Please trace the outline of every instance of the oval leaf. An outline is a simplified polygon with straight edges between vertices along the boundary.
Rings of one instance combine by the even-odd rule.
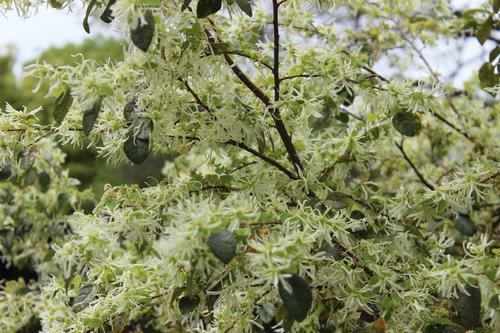
[[[28,149],[24,149],[19,152],[18,157],[19,162],[22,169],[27,170],[31,169],[36,159],[36,150]]]
[[[155,20],[153,15],[151,11],[147,11],[145,14],[145,23],[143,24],[139,21],[136,27],[131,30],[131,39],[135,46],[142,50],[142,51],[146,53],[152,41],[154,33],[155,27]]]
[[[500,294],[495,294],[497,295],[492,296],[489,301],[488,305],[491,309],[496,310],[500,310]]]
[[[154,124],[152,120],[148,117],[143,117],[139,118],[136,118],[133,123],[132,125],[132,129],[135,136],[137,138],[145,140],[145,139],[149,139],[154,127]]]
[[[107,5],[103,13],[101,14],[100,19],[104,22],[109,24],[110,23],[111,23],[114,18],[111,8],[116,2],[116,0],[110,0]]]
[[[91,284],[86,284],[82,286],[81,286],[77,296],[74,304],[73,305],[73,310],[76,312],[80,311],[87,307],[95,298],[96,294],[95,287]]]
[[[12,174],[10,167],[7,165],[0,165],[0,181],[2,181],[6,180],[10,178]]]
[[[189,6],[192,0],[184,0],[182,5],[181,8],[181,12],[185,11]]]
[[[84,30],[88,33],[90,33],[90,30],[88,20],[91,13],[96,3],[96,0],[91,0],[87,8],[86,13],[84,18],[83,23]]]
[[[138,107],[137,102],[137,98],[135,98],[128,102],[127,102],[123,110],[123,115],[126,121],[131,121],[136,118],[139,113],[141,113],[141,109]]]
[[[252,17],[252,10],[250,2],[250,0],[236,0],[236,2],[238,6],[244,13],[250,17]]]
[[[210,249],[216,257],[220,260],[225,264],[228,264],[234,257],[236,253],[236,248],[237,244],[236,239],[233,233],[226,229],[218,233],[212,234],[209,236],[208,243]]]
[[[421,131],[422,127],[420,120],[418,116],[412,113],[408,112],[398,112],[393,116],[392,121],[393,126],[397,131],[406,136],[411,137],[417,135]]]
[[[125,142],[123,148],[125,154],[130,161],[136,164],[141,164],[147,157],[149,153],[149,139],[145,139],[135,138],[133,134],[130,134],[128,138]]]
[[[82,121],[84,133],[87,135],[89,135],[98,117],[101,108],[102,102],[102,98],[99,98],[92,106],[90,109],[84,111],[83,115],[83,119]]]
[[[472,236],[476,231],[476,229],[472,221],[468,215],[461,214],[455,219],[454,223],[455,227],[462,235],[467,236]]]
[[[465,323],[471,327],[477,327],[481,325],[480,319],[481,301],[481,296],[480,289],[469,285],[467,285],[466,290],[469,295],[465,293],[459,293],[459,297],[455,302],[455,307],[460,318],[462,318]]]
[[[217,12],[221,9],[222,4],[222,0],[199,0],[196,11],[197,13],[197,17],[200,18],[204,18]]]
[[[179,301],[179,309],[182,314],[186,314],[192,312],[196,309],[200,302],[200,298],[198,296],[194,296],[190,297],[188,296],[184,296],[186,297],[182,297]]]
[[[55,121],[59,124],[63,121],[67,114],[72,104],[73,100],[70,89],[68,89],[64,92],[56,99],[55,104],[53,115]]]
[[[312,293],[310,288],[304,280],[297,275],[293,275],[290,277],[285,278],[286,286],[280,281],[278,288],[279,293],[284,305],[291,317],[296,320],[301,321],[305,319],[312,305]]]

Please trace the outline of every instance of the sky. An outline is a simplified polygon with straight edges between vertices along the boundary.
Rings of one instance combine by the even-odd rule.
[[[5,17],[0,14],[0,54],[6,51],[7,44],[15,47],[16,63],[15,71],[19,76],[22,71],[22,64],[37,57],[41,52],[51,46],[62,46],[69,42],[77,43],[88,37],[96,36],[97,34],[117,37],[116,33],[112,31],[102,24],[97,24],[96,20],[90,21],[91,29],[90,35],[85,32],[82,25],[82,20],[84,16],[83,8],[81,2],[76,2],[73,6],[73,12],[62,11],[52,8],[40,8],[39,12],[26,19],[18,17],[16,11],[9,11]]]
[[[9,11],[5,17],[0,14],[0,54],[6,51],[6,45],[13,45],[15,49],[16,61],[15,70],[16,74],[20,77],[22,73],[22,64],[37,57],[43,50],[51,46],[62,46],[69,42],[77,43],[86,38],[99,35],[118,37],[117,33],[112,31],[110,27],[96,20],[90,20],[91,35],[87,34],[82,27],[82,21],[84,14],[82,3],[75,1],[71,12],[58,10],[50,7],[46,8],[40,8],[39,12],[26,19],[18,17],[15,11]],[[426,48],[424,52],[436,70],[446,75],[455,66],[449,66],[455,62],[449,61],[451,56],[459,56],[449,51],[456,49],[456,45],[441,44],[436,48],[432,49]],[[458,86],[473,71],[481,66],[481,61],[468,62],[468,59],[473,59],[481,52],[482,48],[476,40],[471,39],[466,42],[464,50],[461,55],[465,64],[461,74],[456,79]],[[452,0],[452,4],[457,8],[475,6],[483,0]],[[383,60],[377,64],[376,69],[389,75],[387,64]],[[418,76],[420,69],[409,73]],[[495,45],[485,45],[485,49],[490,49]]]

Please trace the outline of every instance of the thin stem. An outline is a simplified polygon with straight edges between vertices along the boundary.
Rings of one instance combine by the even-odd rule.
[[[247,58],[255,62],[259,63],[264,66],[273,71],[273,67],[264,61],[257,59],[247,54],[235,51],[225,51],[221,53],[228,54],[230,54],[239,56]]]
[[[403,157],[414,171],[420,180],[425,186],[431,190],[434,190],[434,186],[427,181],[420,172],[408,156],[404,150],[403,145],[403,141],[399,144],[395,142],[396,147],[399,149],[403,156]]]
[[[180,80],[184,85],[186,88],[194,98],[199,105],[209,112],[212,113],[212,110],[205,104],[202,101],[196,93],[191,87],[187,81],[181,80]]]
[[[272,106],[270,109],[271,114],[275,123],[277,130],[284,144],[290,159],[296,170],[297,174],[304,170],[302,163],[291,138],[281,118],[280,112],[278,106]],[[279,18],[279,5],[278,0],[273,0],[273,19],[274,41],[274,68],[273,72],[274,82],[274,102],[278,103],[280,99],[280,81],[279,72],[280,58],[279,60],[280,52]]]
[[[287,80],[293,79],[296,78],[315,78],[322,77],[322,75],[310,74],[297,74],[299,75],[286,76],[279,79],[280,82]]]
[[[233,140],[229,140],[222,142],[217,142],[220,144],[231,145],[242,149],[257,157],[271,165],[275,167],[287,175],[291,179],[296,181],[298,177],[277,161],[266,155],[250,147],[244,143]],[[200,142],[201,138],[190,136],[177,136],[167,135],[167,137],[177,139],[181,139]]]
[[[415,52],[425,65],[429,71],[431,75],[436,81],[437,83],[442,84],[442,83],[438,75],[434,70],[423,54],[421,50],[415,45],[415,43],[402,32],[402,39],[406,41]],[[455,114],[459,117],[461,117],[456,106],[455,105],[449,93],[445,92],[445,97],[448,103]]]
[[[275,160],[260,152],[246,145],[245,143],[239,142],[233,140],[229,140],[222,143],[226,144],[231,145],[238,147],[246,151],[268,163],[272,165],[286,174],[289,178],[293,180],[297,180],[299,176],[297,176],[290,171],[285,167]]]
[[[223,54],[225,60],[231,68],[233,72],[248,89],[253,92],[256,97],[260,99],[269,110],[274,121],[277,130],[284,144],[290,159],[296,170],[303,170],[303,167],[291,138],[280,116],[279,109],[273,106],[271,101],[267,95],[237,66],[228,54]],[[279,32],[278,34],[278,39],[274,41],[275,45],[275,54],[273,74],[275,81],[275,102],[277,97],[279,101]],[[277,0],[273,0],[273,14],[277,19],[277,13],[278,7]],[[209,31],[205,30],[209,42],[215,42],[214,38]],[[212,20],[208,19],[212,26],[215,26]],[[274,25],[276,29],[279,23],[276,21]],[[295,176],[291,179],[297,179],[299,176]]]
[[[445,118],[436,112],[432,110],[431,109],[431,113],[438,119],[447,125],[458,133],[465,137],[466,139],[475,144],[475,141],[470,134],[460,129],[456,126],[450,122]]]

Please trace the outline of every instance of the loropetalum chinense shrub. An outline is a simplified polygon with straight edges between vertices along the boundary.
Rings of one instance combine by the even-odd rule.
[[[77,66],[54,67],[44,64],[30,65],[26,74],[51,84],[48,98],[55,99],[54,124],[47,126],[36,125],[37,110],[15,110],[7,105],[0,115],[1,202],[0,253],[6,264],[33,269],[32,279],[3,280],[0,295],[0,332],[113,332],[500,332],[500,167],[500,118],[498,74],[499,47],[492,49],[499,27],[499,1],[485,2],[472,10],[456,11],[447,0],[360,1],[294,0],[187,0],[183,1],[85,0],[84,30],[91,33],[97,18],[123,34],[124,61],[101,64],[83,57]],[[62,166],[64,158],[57,143],[96,148],[101,158],[140,164],[150,155],[168,153],[163,180],[143,188],[132,185],[109,187],[94,206],[92,193],[80,191]],[[490,56],[478,72],[471,72],[462,89],[455,88],[434,68],[422,49],[466,37],[478,39]],[[29,16],[41,5],[64,11],[73,5],[68,1],[3,1],[0,8]],[[392,76],[383,76],[372,68],[378,60],[387,58]],[[422,66],[420,80],[405,78],[405,69],[410,65]]]

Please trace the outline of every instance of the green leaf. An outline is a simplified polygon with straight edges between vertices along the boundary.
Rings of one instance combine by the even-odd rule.
[[[497,13],[500,11],[500,0],[493,0],[493,10],[496,14]]]
[[[481,82],[481,88],[492,87],[499,83],[499,76],[494,72],[494,68],[489,62],[485,62],[480,68],[478,73],[478,77]]]
[[[136,27],[132,29],[130,33],[131,35],[131,39],[135,46],[140,49],[144,52],[148,52],[147,51],[152,41],[154,35],[155,25],[155,20],[153,15],[151,11],[147,11],[144,16],[146,21],[143,25],[139,20]]]
[[[252,10],[250,0],[236,0],[236,2],[239,7],[244,13],[250,17],[252,17]]]
[[[197,6],[196,12],[198,18],[204,18],[217,12],[221,9],[222,5],[222,0],[199,0]]]
[[[490,53],[489,55],[489,59],[490,63],[493,63],[497,58],[500,54],[500,46],[496,46]]]
[[[338,94],[338,96],[340,100],[342,105],[347,106],[345,107],[352,105],[353,102],[355,98],[355,96],[353,92],[344,87]]]
[[[362,212],[358,210],[353,210],[350,215],[350,217],[351,219],[360,220],[364,218],[365,218],[365,214]]]
[[[108,23],[108,24],[112,22],[114,18],[111,8],[116,2],[116,0],[110,0],[107,5],[100,17],[100,18],[103,22]]]
[[[104,323],[104,321],[102,319],[89,317],[90,318],[83,318],[82,321],[84,325],[94,328],[98,328],[102,326]]]
[[[125,142],[123,148],[125,154],[130,161],[136,164],[141,164],[147,157],[149,153],[149,139],[142,139],[134,137],[133,133],[129,133],[129,137]]]
[[[491,14],[486,21],[478,27],[476,32],[475,34],[477,38],[481,45],[484,44],[490,35],[493,25],[493,18]]]
[[[144,5],[157,8],[160,7],[161,4],[161,0],[142,0],[142,1]]]
[[[7,165],[0,165],[0,181],[2,181],[6,180],[10,178],[12,174],[10,167]]]
[[[497,295],[492,296],[489,301],[488,306],[492,309],[497,311],[500,310],[500,294],[495,294]]]
[[[132,124],[132,130],[136,138],[143,139],[141,140],[149,139],[150,136],[154,128],[154,124],[152,120],[148,117],[135,118]]]
[[[125,104],[123,111],[123,113],[124,119],[128,121],[132,121],[141,111],[137,104],[137,98],[134,98]]]
[[[340,192],[335,191],[328,194],[326,199],[324,201],[324,205],[332,209],[342,209],[347,207],[349,203],[349,197],[346,195]]]
[[[422,127],[419,117],[413,113],[409,112],[400,111],[395,114],[392,119],[392,123],[394,128],[403,135],[407,136],[412,137],[416,135],[421,131]]]
[[[64,4],[56,0],[49,0],[49,3],[51,7],[57,9],[61,9],[63,5]]]
[[[468,215],[461,214],[455,219],[454,223],[455,227],[462,235],[467,236],[472,236],[476,231],[474,224]]]
[[[73,102],[73,99],[71,95],[71,90],[67,89],[56,99],[53,114],[53,116],[55,120],[58,124],[62,123],[62,122],[66,116]]]
[[[335,261],[339,261],[343,259],[343,255],[341,251],[335,246],[331,246],[324,249],[323,250],[324,253],[326,258],[334,259]]]
[[[455,302],[455,307],[460,318],[462,318],[465,323],[471,327],[477,327],[481,326],[480,316],[481,304],[481,296],[480,289],[476,287],[472,287],[471,285],[467,285],[466,290],[469,295],[465,294],[467,293],[460,292],[458,298]]]
[[[338,120],[343,123],[348,123],[349,119],[349,117],[347,113],[345,112],[340,112],[334,117]]]
[[[73,311],[78,312],[82,310],[88,306],[95,298],[96,296],[96,292],[95,287],[91,284],[86,284],[81,286],[75,301],[73,305]]]
[[[32,292],[33,290],[28,287],[20,287],[14,291],[14,294],[17,295],[21,296],[26,295]]]
[[[213,254],[221,261],[225,264],[228,264],[234,257],[236,253],[236,249],[237,243],[234,233],[224,228],[220,233],[215,233],[210,235],[208,241],[208,245]]]
[[[287,286],[285,286],[280,280],[278,287],[279,294],[286,309],[292,318],[297,321],[301,321],[305,319],[312,305],[312,293],[310,288],[304,280],[299,275],[293,275],[284,279]]]
[[[38,174],[39,180],[40,185],[43,192],[46,192],[48,189],[51,182],[51,178],[49,174],[47,172],[43,171],[42,172]]]
[[[18,154],[18,160],[22,169],[27,170],[31,169],[36,159],[36,150],[32,149],[22,149]]]
[[[96,204],[94,200],[90,199],[86,199],[81,202],[80,207],[82,209],[84,214],[88,215],[92,213],[96,206]]]
[[[83,23],[84,30],[88,33],[90,33],[90,29],[89,27],[88,20],[94,6],[95,6],[96,2],[96,0],[91,0],[87,8],[86,13],[84,18]]]
[[[83,115],[83,119],[82,121],[84,133],[87,135],[89,135],[98,117],[102,104],[102,97],[99,97],[94,103],[91,108],[84,111]]]
[[[198,296],[194,296],[190,297],[188,296],[184,296],[186,297],[182,297],[179,301],[179,309],[182,314],[186,314],[192,312],[196,309],[200,302],[200,298]]]
[[[181,7],[181,12],[184,12],[189,6],[192,0],[184,0],[184,1]]]

